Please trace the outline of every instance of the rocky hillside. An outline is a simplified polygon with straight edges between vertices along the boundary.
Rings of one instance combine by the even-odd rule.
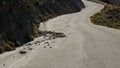
[[[40,32],[38,29],[39,25],[40,22],[45,21],[51,18],[55,17],[59,15],[70,13],[77,12],[81,10],[81,9],[85,7],[82,1],[80,0],[0,0],[0,53],[4,52],[5,51],[9,51],[15,49],[15,47],[18,47],[27,42],[33,39],[34,37],[39,36]]]
[[[119,5],[120,7],[120,0],[99,0],[110,4],[116,5]]]
[[[100,0],[106,3],[105,7],[99,12],[92,16],[91,19],[91,20],[94,24],[106,26],[112,28],[120,29],[120,0]]]

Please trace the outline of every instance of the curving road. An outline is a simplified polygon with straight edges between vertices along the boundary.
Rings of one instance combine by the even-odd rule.
[[[94,25],[89,22],[89,17],[95,13],[99,11],[103,8],[103,5],[87,1],[84,1],[86,8],[84,9],[80,12],[66,15],[60,16],[56,18],[52,19],[47,22],[46,23],[46,29],[49,30],[66,33],[65,34],[67,35],[67,38],[60,39],[56,39],[55,42],[56,43],[51,43],[52,48],[37,48],[34,53],[31,53],[27,59],[23,58],[14,63],[10,66],[7,68],[120,68],[120,31],[118,30],[113,29],[101,26]]]

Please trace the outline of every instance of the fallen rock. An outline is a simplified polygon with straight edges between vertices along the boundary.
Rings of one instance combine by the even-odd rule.
[[[25,51],[20,51],[19,54],[23,54],[21,55],[28,53]]]
[[[44,48],[46,48],[45,46]]]
[[[32,45],[32,43],[28,43],[28,45]]]
[[[32,48],[28,47],[28,50],[34,50]]]

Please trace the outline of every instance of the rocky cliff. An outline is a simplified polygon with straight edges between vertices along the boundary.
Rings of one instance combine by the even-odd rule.
[[[45,21],[56,16],[69,13],[77,12],[81,10],[81,9],[85,7],[82,1],[80,0],[0,0],[0,53],[4,52],[5,51],[9,51],[15,49],[15,47],[18,47],[27,42],[31,40],[35,37],[39,35],[40,33],[39,29],[38,31],[39,24],[40,22]]]

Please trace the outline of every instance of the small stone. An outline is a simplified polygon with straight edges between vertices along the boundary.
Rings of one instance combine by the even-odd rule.
[[[33,45],[30,43],[28,43],[28,45]]]
[[[5,64],[2,65],[5,66]]]
[[[28,50],[34,50],[32,48],[28,48]]]
[[[50,46],[50,44],[47,45]]]
[[[26,58],[28,58],[27,56]]]

